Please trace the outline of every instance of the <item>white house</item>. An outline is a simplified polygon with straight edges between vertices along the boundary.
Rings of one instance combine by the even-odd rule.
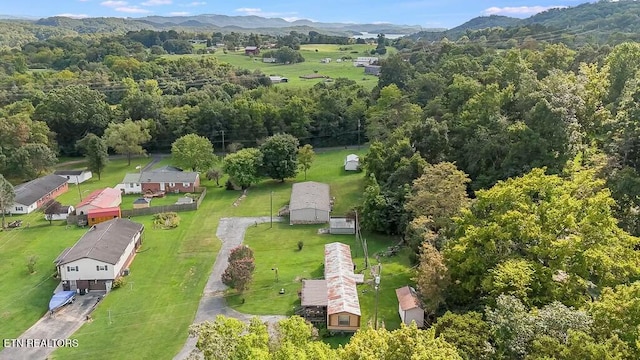
[[[344,161],[344,169],[347,171],[355,171],[359,170],[360,164],[358,155],[352,154],[348,154],[350,155],[347,155]]]
[[[67,179],[67,183],[76,184],[82,183],[92,178],[92,172],[88,170],[59,170],[54,172],[55,175],[61,176]]]
[[[114,280],[124,275],[142,241],[143,225],[129,220],[118,218],[94,225],[79,239],[73,247],[65,249],[54,261],[59,275],[62,281],[63,290],[110,290]]]
[[[57,175],[50,174],[46,176],[29,181],[29,182],[18,185],[14,189],[15,193],[14,204],[9,208],[4,209],[5,212],[15,214],[28,214],[39,208],[48,201],[55,198],[68,190],[68,186],[67,179]]]
[[[330,213],[332,206],[330,195],[330,188],[328,184],[310,181],[293,184],[292,189],[289,207],[290,219],[290,224],[313,224],[328,223],[330,218]]]
[[[269,78],[272,83],[273,84],[282,83],[286,83],[288,82],[288,78],[279,76],[269,76]]]
[[[374,64],[378,62],[378,57],[358,57],[353,63],[354,66],[359,67],[363,67],[365,66]]]
[[[53,221],[60,220],[67,220],[69,214],[70,214],[74,211],[74,207],[72,206],[60,206],[60,207],[57,213],[53,214],[45,214],[44,216],[45,220],[49,220]]]
[[[418,327],[424,327],[424,310],[420,306],[420,302],[415,291],[412,287],[406,286],[395,290],[398,299],[399,305],[398,311],[401,319],[404,324],[409,325],[414,321]]]

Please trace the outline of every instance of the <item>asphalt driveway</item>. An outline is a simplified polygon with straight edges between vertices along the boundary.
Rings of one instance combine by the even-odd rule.
[[[82,326],[98,301],[105,293],[104,291],[93,291],[85,295],[77,295],[74,303],[65,306],[51,316],[48,312],[37,322],[20,336],[18,341],[14,342],[10,339],[4,339],[0,353],[0,360],[29,360],[46,359],[57,347],[68,346],[75,346],[81,348],[83,344],[72,341],[72,335],[78,328]],[[21,339],[22,344],[19,343]]]
[[[242,314],[228,307],[223,296],[227,286],[222,283],[221,277],[228,264],[228,257],[231,250],[236,247],[242,244],[246,229],[258,223],[270,222],[270,217],[243,217],[241,218],[221,218],[215,235],[221,240],[222,246],[217,256],[210,276],[204,289],[194,321],[194,324],[209,320],[213,321],[217,315],[222,315],[239,319],[247,322],[253,315]],[[196,348],[197,338],[190,336],[182,349],[174,358],[174,360],[183,360],[188,358],[190,353]],[[285,316],[273,315],[275,316],[259,316],[262,320],[269,323],[273,323],[280,319],[285,318]],[[282,218],[274,218],[274,221],[282,221]]]

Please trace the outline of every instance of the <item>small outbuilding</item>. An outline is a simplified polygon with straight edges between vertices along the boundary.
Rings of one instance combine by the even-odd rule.
[[[330,234],[355,234],[356,228],[355,219],[347,218],[330,218]]]
[[[149,208],[150,206],[151,198],[147,198],[143,197],[136,199],[133,203],[133,208],[136,209],[145,208]]]
[[[351,154],[347,155],[344,161],[344,167],[345,171],[358,171],[360,167],[359,158],[359,156],[355,154]]]
[[[416,325],[421,329],[424,325],[424,311],[421,306],[421,304],[414,288],[407,286],[395,290],[399,304],[398,310],[401,319],[404,324],[409,325],[415,321]]]
[[[55,213],[50,214],[46,214],[46,212],[44,216],[45,220],[57,221],[58,220],[67,220],[67,219],[69,215],[70,214],[74,212],[74,207],[72,206],[60,206]]]
[[[292,189],[289,207],[290,219],[290,224],[315,224],[328,223],[330,219],[330,213],[332,206],[330,195],[330,188],[328,184],[310,181],[293,184]]]
[[[244,48],[245,54],[245,55],[252,56],[254,56],[259,55],[260,51],[260,50],[258,47],[254,46],[248,46]]]

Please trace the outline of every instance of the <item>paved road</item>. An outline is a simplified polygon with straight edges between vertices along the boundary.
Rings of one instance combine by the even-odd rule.
[[[83,325],[86,320],[87,315],[93,311],[95,305],[105,292],[92,292],[83,296],[77,295],[74,303],[66,306],[61,309],[52,316],[47,313],[37,322],[30,328],[22,334],[19,338],[25,340],[22,347],[6,347],[0,351],[0,359],[5,360],[27,360],[46,359],[56,348],[56,346],[70,346],[69,342],[65,345],[64,341],[55,341],[57,340],[72,339],[72,334]],[[34,339],[39,340],[44,339],[48,340],[46,347],[39,344],[28,344],[25,339]],[[2,345],[12,345],[6,344],[7,338]],[[82,343],[77,345],[81,347]]]
[[[271,217],[246,217],[242,218],[221,218],[217,229],[216,236],[222,241],[222,246],[217,256],[210,276],[205,288],[195,317],[194,324],[209,320],[215,320],[216,315],[222,315],[239,319],[247,322],[253,315],[242,314],[228,307],[223,296],[227,286],[222,283],[221,276],[228,265],[228,257],[230,250],[242,244],[245,232],[248,227],[260,223],[269,222]],[[174,358],[174,360],[182,360],[187,359],[189,355],[195,348],[197,341],[196,337],[189,337],[183,348]],[[274,315],[275,316],[259,316],[262,320],[269,323],[273,323],[286,317]],[[282,221],[282,218],[274,218],[274,221]]]

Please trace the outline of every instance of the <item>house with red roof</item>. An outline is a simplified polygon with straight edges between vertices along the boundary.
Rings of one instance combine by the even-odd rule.
[[[87,222],[89,226],[116,218],[121,217],[120,205],[122,200],[120,191],[113,188],[106,188],[97,190],[88,195],[83,201],[76,206],[76,215],[83,215],[87,217]]]
[[[399,304],[398,311],[401,319],[404,324],[409,325],[413,322],[421,329],[424,325],[424,311],[421,306],[421,303],[415,290],[415,289],[409,286],[406,286],[395,290]]]

